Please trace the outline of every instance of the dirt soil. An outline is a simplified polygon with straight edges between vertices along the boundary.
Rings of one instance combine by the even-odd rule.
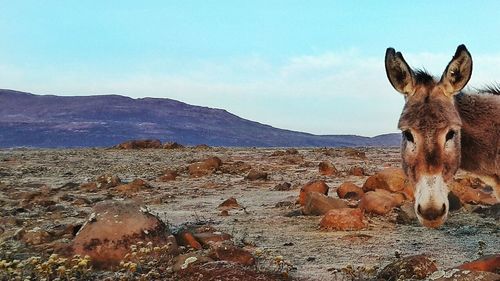
[[[352,166],[362,167],[367,175],[371,175],[387,166],[400,166],[399,148],[323,149],[298,149],[298,154],[286,153],[284,149],[186,148],[182,149],[119,150],[115,149],[0,149],[0,204],[1,208],[0,239],[5,251],[13,251],[21,259],[37,251],[51,252],[53,244],[28,246],[22,243],[6,243],[15,239],[17,232],[38,227],[46,229],[54,225],[69,223],[76,225],[84,222],[96,202],[117,198],[106,190],[88,191],[80,188],[81,184],[92,181],[102,174],[117,175],[124,183],[139,178],[147,181],[152,187],[126,196],[147,205],[150,210],[174,229],[189,222],[209,223],[221,231],[229,233],[239,243],[251,246],[268,257],[281,256],[292,265],[287,271],[292,277],[303,280],[348,280],[370,276],[400,256],[426,254],[435,260],[439,269],[447,269],[489,254],[500,253],[500,222],[497,213],[489,217],[477,212],[478,206],[467,205],[451,214],[444,226],[438,229],[426,229],[416,222],[402,224],[396,222],[396,211],[386,216],[367,215],[368,228],[358,231],[323,231],[318,228],[321,217],[297,215],[299,206],[295,204],[301,186],[312,180],[323,179],[330,188],[330,196],[336,197],[335,189],[345,181],[352,181],[361,187],[368,176],[351,176],[348,172]],[[190,177],[186,168],[189,164],[213,156],[219,157],[223,163],[222,168],[213,174],[196,178]],[[237,169],[236,161],[242,161],[255,169],[269,173],[269,180],[245,180],[248,171]],[[317,165],[324,160],[331,161],[341,173],[335,176],[320,176]],[[221,216],[218,205],[230,197],[236,198],[241,208],[231,209],[228,216]],[[158,179],[166,169],[177,170],[180,174],[175,181],[162,182]],[[285,182],[292,184],[290,190],[276,190],[275,186]]]

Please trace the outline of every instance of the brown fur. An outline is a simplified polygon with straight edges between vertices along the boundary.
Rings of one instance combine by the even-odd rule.
[[[460,92],[470,79],[472,72],[472,57],[464,45],[459,45],[452,59],[439,80],[421,70],[412,70],[405,61],[401,53],[391,48],[387,49],[385,61],[387,75],[393,87],[399,92],[405,95],[405,104],[397,126],[404,132],[401,149],[403,168],[408,177],[417,187],[418,197],[414,205],[420,220],[425,226],[438,227],[445,221],[448,208],[447,186],[459,168],[472,172],[482,177],[494,188],[497,197],[500,201],[500,88],[496,85],[473,93]]]
[[[495,179],[496,183],[500,185],[500,96],[492,94],[464,94],[456,96],[455,101],[456,107],[462,121],[462,136],[461,140],[462,144],[462,154],[461,168],[481,175],[485,175]]]

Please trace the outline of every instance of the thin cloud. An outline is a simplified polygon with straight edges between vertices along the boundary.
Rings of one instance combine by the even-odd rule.
[[[174,69],[156,65],[150,69],[146,62],[142,63],[139,71],[135,71],[133,66],[121,73],[103,73],[98,69],[87,67],[85,71],[74,69],[42,71],[35,76],[33,72],[16,67],[0,64],[0,77],[3,82],[3,87],[29,91],[40,94],[81,95],[107,94],[112,93],[138,97],[147,96],[173,98],[193,104],[222,108],[242,117],[283,128],[321,134],[350,134],[373,135],[396,131],[396,124],[404,99],[392,89],[385,75],[383,55],[377,57],[364,55],[357,50],[338,53],[330,52],[314,55],[295,56],[281,62],[273,62],[257,55],[220,61],[203,61],[186,63],[178,73]],[[500,65],[500,54],[473,55],[475,67],[470,85],[476,86],[495,81],[496,72]],[[411,66],[420,68],[424,67],[435,75],[440,75],[453,54],[410,53],[403,55]]]

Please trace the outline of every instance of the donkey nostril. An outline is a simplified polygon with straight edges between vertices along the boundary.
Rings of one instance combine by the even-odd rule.
[[[421,207],[420,204],[418,204],[417,209],[418,214],[422,215]]]
[[[444,215],[446,211],[446,205],[443,203],[441,210],[441,215]]]

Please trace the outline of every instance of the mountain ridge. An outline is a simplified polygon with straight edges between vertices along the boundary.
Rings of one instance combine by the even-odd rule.
[[[318,135],[278,128],[242,118],[223,109],[191,105],[177,100],[166,98],[135,98],[114,94],[87,96],[73,96],[39,95],[14,90],[0,89],[0,147],[17,147],[21,146],[38,147],[108,147],[130,139],[156,138],[162,141],[174,141],[188,145],[205,144],[214,146],[251,147],[292,147],[349,146],[397,146],[400,142],[400,134],[385,134],[373,137],[366,137],[354,135]]]

